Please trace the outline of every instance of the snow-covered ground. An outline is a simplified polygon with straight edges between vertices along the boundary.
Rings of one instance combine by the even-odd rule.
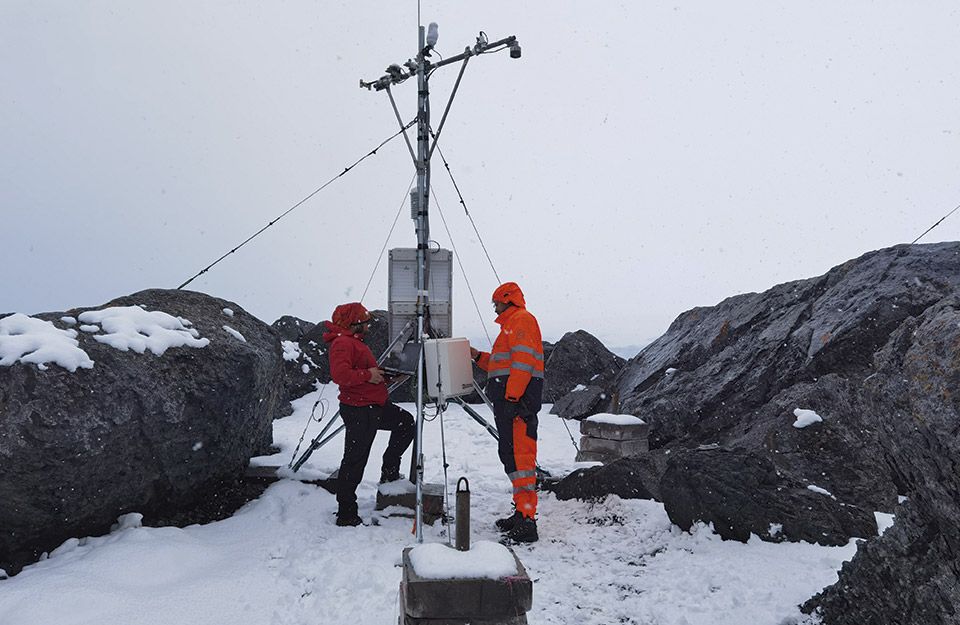
[[[321,488],[291,480],[280,481],[228,520],[180,529],[138,527],[134,515],[108,536],[72,539],[39,563],[0,583],[0,623],[7,625],[218,625],[397,624],[401,549],[416,544],[410,519],[374,514],[375,489],[387,433],[379,434],[359,494],[361,516],[380,524],[345,529],[334,526],[335,498]],[[785,625],[802,621],[797,605],[837,579],[837,569],[855,553],[855,544],[834,548],[805,544],[772,544],[753,539],[747,544],[723,541],[706,526],[687,534],[671,525],[660,503],[611,497],[598,504],[560,500],[544,492],[539,511],[540,543],[515,549],[535,584],[530,624]],[[496,541],[493,520],[509,511],[510,485],[499,466],[494,439],[455,405],[442,419],[451,492],[458,476],[466,476],[471,484],[473,541]],[[319,393],[336,410],[336,389],[331,385],[294,402],[295,414],[275,423],[274,437],[282,452],[275,457],[254,459],[258,464],[288,464]],[[541,412],[539,464],[558,476],[580,466],[562,420]],[[426,424],[427,480],[443,481],[440,419]],[[326,475],[338,466],[343,437],[317,451],[301,471],[306,476]],[[447,542],[442,524],[424,529],[425,542]],[[320,426],[312,422],[304,446]]]

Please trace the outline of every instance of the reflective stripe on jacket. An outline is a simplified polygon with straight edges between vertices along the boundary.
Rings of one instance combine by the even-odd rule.
[[[544,360],[541,333],[535,317],[524,307],[512,305],[497,317],[496,322],[502,327],[490,353],[481,352],[477,365],[488,372],[488,379],[507,376],[505,397],[510,401],[517,401],[523,396],[532,378],[544,378]]]

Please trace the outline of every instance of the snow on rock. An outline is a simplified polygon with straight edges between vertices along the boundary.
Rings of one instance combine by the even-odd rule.
[[[69,316],[62,316],[60,319],[64,324],[69,325],[76,325],[77,321],[75,317]]]
[[[823,421],[822,417],[812,410],[798,408],[794,410],[794,414],[797,418],[793,425],[793,427],[800,429],[807,427],[815,423],[818,423]]]
[[[832,497],[830,498],[837,499],[832,494],[832,493],[818,486],[812,484],[807,486],[807,489],[813,492],[827,496]]]
[[[569,392],[579,392],[584,390],[588,387],[582,384],[578,384]]]
[[[498,579],[518,574],[515,560],[511,552],[503,545],[488,541],[479,541],[471,545],[470,551],[459,551],[440,543],[423,544],[412,549],[409,554],[410,560],[414,570],[418,576],[428,579],[454,579],[471,578]]]
[[[225,331],[238,340],[242,342],[247,342],[244,336],[240,332],[233,328],[224,324],[222,327]]]
[[[132,350],[141,354],[148,350],[157,355],[162,355],[168,348],[184,346],[201,349],[209,344],[209,339],[200,338],[198,331],[189,327],[179,318],[160,311],[147,311],[139,306],[122,306],[93,311],[87,311],[78,316],[82,323],[100,323],[105,334],[93,336],[96,340],[122,351]]]
[[[301,367],[301,369],[302,373],[307,374],[310,372],[310,368],[309,365],[305,364],[304,363]]]
[[[96,325],[88,325],[80,325],[79,328],[82,331],[88,333],[96,333],[100,331],[100,327]]]
[[[895,518],[893,514],[876,511],[874,513],[877,522],[878,532],[882,536],[886,530],[893,526]]]
[[[76,330],[71,329],[65,330],[57,328],[50,322],[18,313],[0,319],[0,366],[10,366],[18,362],[36,364],[39,368],[49,363],[53,363],[71,372],[75,372],[77,368],[91,368],[95,365],[86,352],[79,348]]]
[[[298,359],[302,353],[298,343],[294,341],[284,340],[280,342],[283,350],[283,359],[286,361],[294,361]]]
[[[223,314],[229,317],[233,317],[234,316],[234,312],[232,309],[228,308],[223,308],[222,311]]]
[[[599,423],[603,423],[617,425],[641,425],[645,423],[643,420],[636,416],[630,415],[603,413],[599,413],[584,419],[587,421]]]

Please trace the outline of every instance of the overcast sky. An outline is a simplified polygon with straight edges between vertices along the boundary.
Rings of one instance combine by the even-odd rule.
[[[455,56],[484,30],[492,40],[515,33],[523,46],[522,60],[500,53],[470,61],[440,144],[502,279],[520,282],[548,340],[582,327],[613,346],[644,343],[662,333],[679,312],[815,274],[868,251],[911,240],[960,202],[960,71],[956,56],[960,13],[956,2],[625,2],[422,2],[422,23],[440,23],[439,54]],[[398,130],[387,96],[357,86],[416,53],[416,2],[0,1],[0,269],[0,311],[33,313],[94,305],[148,287],[174,288]],[[360,298],[402,201],[404,209],[388,247],[414,247],[416,240],[405,197],[414,170],[404,143],[397,139],[189,286],[233,301],[269,323],[285,313],[313,321],[327,318],[335,304]],[[434,189],[491,332],[490,292],[498,285],[439,159],[434,158]],[[455,333],[483,336],[460,270],[455,271]],[[458,70],[453,65],[436,71],[431,82],[435,128]],[[386,263],[382,263],[363,302],[370,308],[386,308]],[[415,116],[416,83],[409,81],[394,90],[405,119]],[[928,235],[924,242],[960,239],[959,213]],[[450,246],[435,204],[431,238]]]

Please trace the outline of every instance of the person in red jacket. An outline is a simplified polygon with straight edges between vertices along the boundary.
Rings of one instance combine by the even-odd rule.
[[[415,424],[412,415],[389,401],[384,375],[370,349],[362,340],[372,317],[360,302],[339,305],[334,311],[330,321],[325,322],[327,331],[322,337],[329,345],[330,378],[339,386],[340,413],[346,428],[344,452],[338,475],[338,510],[336,524],[340,526],[355,526],[363,523],[358,514],[356,490],[361,480],[377,430],[388,430],[392,433],[382,460],[380,483],[394,481],[400,478],[401,457],[414,438]]]
[[[538,413],[540,409],[544,379],[544,361],[541,334],[537,320],[526,308],[524,297],[520,287],[515,282],[506,282],[493,292],[492,300],[501,330],[490,353],[482,352],[471,347],[471,354],[479,367],[487,371],[488,378],[486,392],[493,405],[495,422],[499,436],[498,454],[513,485],[514,514],[496,521],[496,526],[512,542],[536,542],[538,538],[535,516],[537,507],[536,480],[536,464]]]

